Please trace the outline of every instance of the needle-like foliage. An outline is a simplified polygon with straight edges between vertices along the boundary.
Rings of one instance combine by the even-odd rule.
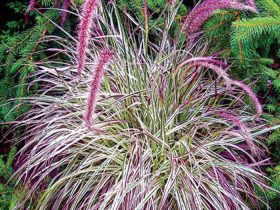
[[[26,99],[26,103],[31,103],[34,107],[22,120],[16,123],[16,127],[25,126],[26,131],[19,140],[26,142],[18,158],[18,169],[16,173],[30,189],[29,201],[23,199],[24,204],[40,209],[124,209],[128,210],[143,209],[219,209],[250,209],[258,206],[259,199],[255,192],[255,186],[265,187],[265,177],[259,168],[265,163],[265,148],[258,136],[268,131],[263,120],[254,121],[254,110],[246,104],[247,94],[252,98],[257,96],[241,87],[242,83],[232,80],[227,73],[227,64],[210,57],[203,57],[207,52],[207,45],[191,47],[185,44],[179,45],[168,33],[178,8],[172,6],[161,16],[166,19],[165,28],[155,28],[153,33],[157,32],[156,41],[154,36],[149,36],[149,25],[140,23],[130,15],[118,10],[113,1],[112,4],[101,7],[95,20],[99,30],[105,34],[100,42],[90,39],[79,44],[78,51],[72,48],[76,43],[62,43],[69,58],[73,63],[61,68],[49,68],[42,66],[36,73],[36,81],[44,85],[38,95]],[[93,129],[88,129],[84,123],[84,115],[87,105],[89,92],[94,89],[94,108],[87,119]],[[87,51],[87,64],[83,70],[83,76],[78,79],[77,62],[81,64],[80,50]],[[89,23],[82,19],[78,42],[89,33]],[[100,57],[100,52],[108,48],[114,55],[106,67],[109,57]],[[92,19],[92,10],[88,10],[90,17]],[[83,16],[87,11],[85,6]],[[98,74],[98,68],[102,74]]]

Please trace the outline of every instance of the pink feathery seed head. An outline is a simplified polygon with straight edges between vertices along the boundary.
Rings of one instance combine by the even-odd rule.
[[[56,0],[54,4],[54,8],[59,8],[61,1],[62,0]]]
[[[33,10],[34,10],[35,7],[37,2],[35,1],[37,0],[30,0],[29,3],[27,10],[25,12],[25,17],[24,15],[25,23],[26,25],[29,21],[29,13]]]
[[[256,0],[246,0],[246,3],[250,6],[256,9],[257,11],[257,7],[255,1]]]
[[[257,114],[256,115],[257,117],[261,116],[263,111],[262,112],[262,108],[261,104],[258,99],[256,95],[249,86],[239,81],[234,80],[233,79],[232,84],[237,86],[244,90],[246,92],[253,102],[254,103]]]
[[[30,0],[29,3],[28,7],[26,11],[26,14],[33,10],[34,9],[37,2],[35,1],[37,0]]]
[[[182,26],[182,30],[187,30],[188,33],[190,37],[192,37],[197,33],[201,31],[201,28],[204,23],[211,17],[212,17],[215,11],[221,9],[231,9],[244,10],[248,10],[253,12],[257,12],[256,9],[251,6],[245,5],[237,1],[221,0],[205,0],[200,4],[195,7],[189,14],[186,18]]]
[[[237,116],[227,112],[219,111],[217,112],[220,117],[227,120],[232,122],[245,134],[249,134],[250,132],[248,128]]]
[[[92,120],[95,109],[96,104],[97,94],[100,88],[102,78],[103,78],[104,73],[104,69],[106,65],[112,57],[113,55],[111,52],[107,51],[102,51],[100,55],[98,63],[94,71],[92,80],[91,80],[89,96],[87,101],[86,110],[84,117],[84,122],[85,120],[86,125],[90,130],[92,126]]]
[[[224,67],[228,67],[228,64],[224,62],[217,60],[212,57],[195,57],[188,59],[182,62],[176,67],[175,72],[178,72],[180,68],[181,68],[185,65],[190,63],[199,62],[204,62],[217,65],[218,66]]]
[[[94,12],[99,4],[99,0],[86,0],[83,5],[83,8],[81,16],[82,16],[78,27],[78,44],[77,46],[78,56],[77,60],[78,64],[78,73],[80,77],[81,75],[83,70],[86,57],[86,47],[87,49],[90,33],[90,31],[93,24],[93,18]]]
[[[230,80],[229,76],[224,69],[219,66],[213,64],[213,63],[202,61],[197,61],[190,64],[193,66],[198,66],[208,68],[213,70],[214,72],[225,80],[227,86],[231,86],[230,85],[231,78]]]
[[[174,5],[176,2],[176,0],[169,0],[169,4]]]
[[[71,1],[69,0],[64,0],[62,6],[61,21],[61,26],[64,27],[68,17],[68,11]]]

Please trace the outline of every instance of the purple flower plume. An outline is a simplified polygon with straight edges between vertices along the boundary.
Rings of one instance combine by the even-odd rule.
[[[64,0],[62,6],[61,21],[61,26],[64,27],[68,17],[68,12],[67,12],[69,8],[70,4],[70,0]]]
[[[86,56],[85,54],[88,43],[89,38],[90,34],[90,30],[93,24],[93,15],[99,3],[99,0],[86,0],[83,5],[82,17],[81,20],[79,24],[78,39],[78,44],[77,48],[78,54],[78,72],[79,76],[81,76],[84,66]]]
[[[29,13],[33,10],[34,10],[35,7],[37,2],[35,1],[37,0],[30,0],[29,3],[27,10],[25,12],[25,18],[24,16],[25,20],[25,24],[27,24],[29,21]]]
[[[250,6],[256,9],[257,9],[257,7],[255,1],[256,0],[246,0],[246,3]]]
[[[225,112],[222,111],[221,113],[219,110],[218,115],[221,117],[225,119],[234,123],[244,134],[248,134],[250,132],[247,126],[236,116],[232,114]]]
[[[231,9],[244,10],[248,10],[253,12],[257,12],[256,8],[248,5],[243,4],[237,1],[221,0],[205,0],[200,4],[193,9],[186,18],[183,24],[182,29],[183,30],[187,30],[188,33],[191,38],[195,37],[197,32],[201,31],[201,28],[204,23],[212,16],[216,10],[223,9]]]
[[[218,114],[221,118],[225,119],[234,123],[238,128],[241,132],[242,134],[245,138],[245,140],[251,151],[254,155],[258,155],[257,152],[258,150],[250,134],[250,130],[246,125],[246,124],[241,121],[238,117],[232,114],[226,112],[220,111],[219,110]]]
[[[204,67],[212,70],[218,75],[223,78],[228,89],[230,89],[231,85],[234,85],[239,87],[245,91],[254,103],[256,111],[257,112],[256,117],[258,117],[263,114],[262,113],[262,107],[257,97],[250,87],[243,83],[239,81],[231,79],[224,69],[223,66],[225,67],[226,65],[225,63],[224,66],[221,61],[215,61],[213,58],[209,57],[195,57],[197,58],[192,58],[184,61],[177,66],[174,72],[178,72],[184,65],[189,64],[188,68],[189,67]]]
[[[262,115],[262,107],[257,97],[250,87],[243,83],[239,81],[234,80],[233,79],[232,84],[237,86],[244,90],[246,92],[253,102],[255,106],[256,112],[257,110],[257,114],[256,116],[258,117]]]
[[[214,64],[215,63],[209,63],[211,62],[200,60],[202,61],[193,62],[193,63],[189,65],[192,66],[196,66],[208,68],[213,70],[214,72],[225,80],[226,88],[227,86],[228,90],[231,84],[231,78],[230,80],[229,76],[223,68]]]
[[[30,0],[29,3],[28,7],[26,11],[26,15],[27,14],[34,9],[36,4],[36,0]]]
[[[61,1],[62,0],[56,0],[54,4],[54,8],[59,8]]]
[[[97,65],[94,71],[92,80],[91,81],[90,90],[88,99],[86,107],[86,111],[84,116],[84,120],[88,128],[91,129],[93,116],[95,109],[96,104],[97,94],[100,88],[101,81],[103,77],[104,73],[104,69],[107,63],[108,63],[112,56],[112,53],[111,53],[107,51],[102,51],[104,52],[101,52],[99,60]]]

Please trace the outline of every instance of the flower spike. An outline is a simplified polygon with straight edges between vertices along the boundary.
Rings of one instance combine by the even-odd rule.
[[[78,44],[77,48],[78,54],[78,73],[81,77],[86,57],[85,52],[86,54],[86,49],[88,45],[88,42],[90,34],[90,30],[93,24],[93,18],[94,12],[98,6],[99,2],[98,0],[86,0],[83,6],[82,17],[79,24],[78,39]]]
[[[101,52],[99,60],[97,65],[94,71],[92,81],[91,79],[90,91],[86,107],[86,111],[84,117],[85,122],[87,127],[90,129],[91,129],[92,124],[92,120],[95,109],[96,104],[97,94],[100,88],[102,78],[103,78],[105,66],[109,62],[112,57],[112,53],[107,51],[102,51],[104,52]]]

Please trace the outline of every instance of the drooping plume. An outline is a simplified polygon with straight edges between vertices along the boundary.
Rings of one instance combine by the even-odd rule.
[[[101,52],[99,60],[97,65],[94,71],[92,80],[91,81],[90,90],[88,99],[86,107],[86,111],[84,116],[84,120],[88,128],[91,129],[93,116],[95,109],[96,104],[97,94],[100,88],[101,81],[103,77],[106,64],[108,63],[112,56],[112,53],[111,53],[107,51],[102,51],[104,52]]]
[[[254,103],[257,114],[256,116],[258,117],[262,115],[262,107],[257,97],[250,87],[247,85],[239,81],[233,80],[232,79],[232,84],[237,86],[244,90],[246,92],[253,102]]]
[[[197,58],[193,58],[186,60],[179,64],[175,70],[175,72],[178,72],[180,68],[182,68],[184,65],[189,64],[188,67],[204,67],[212,70],[218,75],[223,78],[228,89],[233,85],[237,86],[244,90],[254,103],[257,114],[255,115],[258,117],[262,115],[262,107],[257,97],[250,87],[243,83],[239,81],[231,79],[224,69],[223,70],[223,66],[227,66],[220,61],[214,61],[216,60],[210,57],[195,57]]]
[[[61,21],[61,26],[64,27],[68,17],[68,12],[67,12],[69,8],[70,4],[70,0],[64,0],[62,6]]]
[[[257,12],[256,8],[248,5],[243,4],[237,1],[221,0],[205,0],[200,4],[193,9],[186,18],[182,26],[182,30],[187,30],[188,34],[192,38],[196,37],[198,32],[202,31],[201,30],[202,25],[212,16],[216,10],[223,9],[231,9],[244,10],[248,10],[253,12]]]
[[[218,75],[224,79],[227,87],[230,87],[231,83],[231,78],[230,80],[229,76],[223,68],[214,64],[213,62],[211,63],[207,61],[199,60],[194,62],[193,62],[189,65],[192,66],[198,66],[207,68],[212,70]]]
[[[227,112],[219,111],[217,112],[220,117],[224,119],[232,122],[237,126],[241,133],[241,136],[245,137],[245,141],[248,146],[248,147],[252,153],[253,154],[256,156],[257,156],[261,155],[260,151],[254,142],[254,141],[252,138],[250,133],[251,133],[250,129],[246,126],[246,124],[241,121],[237,116]],[[228,131],[230,132],[227,133],[235,135],[235,132]]]
[[[242,133],[247,134],[250,132],[247,126],[236,116],[230,113],[222,111],[217,111],[218,115],[224,119],[225,119],[232,122],[239,128]]]
[[[62,0],[56,0],[54,4],[54,8],[59,8],[61,1]]]
[[[99,0],[86,0],[84,3],[82,13],[81,15],[82,17],[79,24],[78,39],[77,52],[78,50],[78,72],[79,76],[81,76],[84,66],[86,55],[85,56],[87,45],[88,47],[88,42],[90,34],[90,31],[93,24],[93,18],[94,12],[99,4]]]
[[[26,11],[26,15],[27,14],[34,9],[36,4],[36,0],[30,0],[29,3],[28,7]]]
[[[256,9],[257,9],[257,7],[255,1],[256,0],[246,0],[246,3],[250,6]]]
[[[35,1],[37,0],[30,0],[29,3],[27,10],[25,12],[25,18],[24,16],[25,20],[26,25],[29,21],[29,13],[33,10],[34,10],[35,7],[37,2]]]

